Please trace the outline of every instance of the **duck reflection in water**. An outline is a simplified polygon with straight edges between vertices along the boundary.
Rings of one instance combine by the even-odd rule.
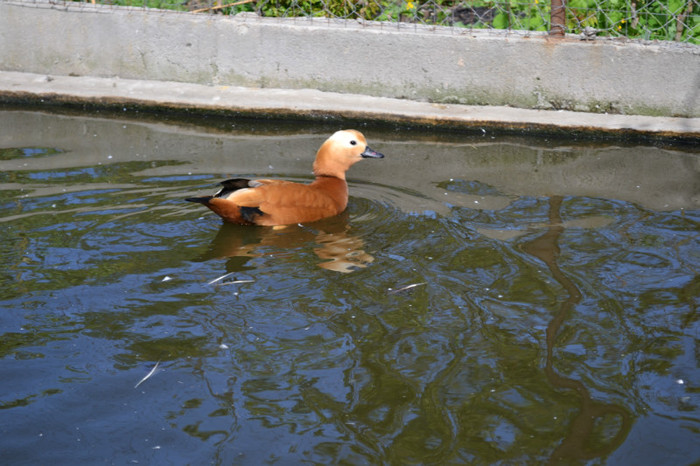
[[[224,222],[205,253],[198,259],[203,260],[230,258],[226,265],[227,272],[239,271],[254,268],[246,263],[253,259],[269,254],[271,250],[292,251],[308,245],[315,245],[313,251],[319,260],[318,266],[325,269],[343,273],[348,273],[365,267],[374,261],[374,257],[363,250],[364,242],[361,237],[350,233],[349,214],[345,212],[337,216],[304,225],[298,224],[272,228],[268,227],[254,228]]]

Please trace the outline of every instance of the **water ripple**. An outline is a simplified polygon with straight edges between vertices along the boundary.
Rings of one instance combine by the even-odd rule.
[[[693,462],[698,426],[697,356],[699,279],[698,212],[692,204],[672,210],[625,199],[573,169],[600,163],[598,146],[550,153],[549,142],[533,146],[506,142],[395,142],[396,135],[374,135],[387,157],[381,164],[353,166],[348,211],[339,217],[278,230],[224,225],[215,215],[182,199],[236,173],[307,180],[308,163],[296,154],[314,153],[321,135],[259,136],[87,118],[91,142],[38,140],[0,154],[0,256],[4,262],[0,274],[0,369],[13,384],[0,401],[7,426],[2,442],[3,454],[16,462],[46,463],[55,460],[52,452],[68,451],[72,462],[163,462],[376,464]],[[695,184],[681,172],[657,171],[658,185],[679,185],[662,203],[691,198],[684,189]],[[26,128],[66,124],[65,134],[80,135],[72,118],[21,114]],[[625,160],[640,152],[655,166],[654,148],[604,148],[606,159]],[[656,154],[666,165],[688,167],[688,154],[666,151]],[[553,194],[530,185],[549,176]],[[564,195],[560,192],[573,177],[579,183]],[[134,390],[157,363],[157,370]],[[54,153],[39,147],[64,147]]]

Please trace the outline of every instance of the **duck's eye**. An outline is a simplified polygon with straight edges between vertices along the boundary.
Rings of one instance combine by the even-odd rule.
[[[355,145],[357,144],[357,141],[353,140],[352,141],[351,139],[350,144],[354,146]]]

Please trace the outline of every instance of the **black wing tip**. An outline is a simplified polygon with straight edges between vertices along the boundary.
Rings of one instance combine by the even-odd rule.
[[[219,192],[215,194],[215,197],[226,197],[233,192],[250,187],[250,180],[242,178],[235,178],[226,180],[219,183],[222,187]]]
[[[185,198],[186,201],[204,204],[208,204],[211,199],[215,198],[226,197],[230,194],[240,189],[249,188],[250,186],[251,180],[242,178],[235,178],[223,181],[219,183],[222,187],[216,194],[212,196],[195,197]]]
[[[220,185],[226,189],[231,191],[239,189],[242,189],[250,187],[251,179],[239,178],[233,178],[220,182]]]
[[[243,207],[243,206],[238,209],[240,209],[241,217],[248,222],[255,223],[255,218],[264,214],[258,207]]]

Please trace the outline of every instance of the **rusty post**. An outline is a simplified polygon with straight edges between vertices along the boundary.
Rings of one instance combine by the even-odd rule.
[[[555,37],[564,37],[565,32],[566,16],[565,5],[567,0],[551,0],[550,29],[549,34]]]

